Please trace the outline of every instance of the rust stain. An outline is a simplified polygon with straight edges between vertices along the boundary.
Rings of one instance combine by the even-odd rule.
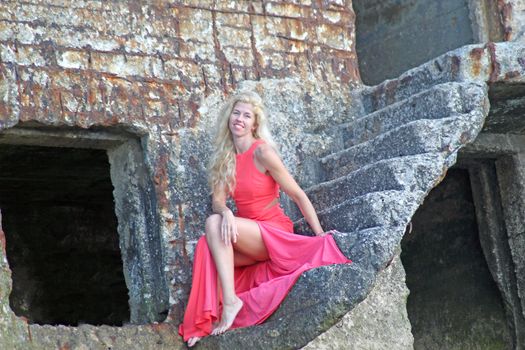
[[[167,242],[173,246],[177,246],[184,243],[185,241],[185,239],[174,239]],[[173,220],[169,219],[172,221],[175,221]]]
[[[95,104],[96,100],[96,89],[94,86],[90,86],[87,93],[87,98],[88,104],[92,106]]]
[[[9,118],[10,115],[11,117],[12,112],[12,108],[5,103],[4,102],[0,102],[0,119]]]
[[[385,91],[384,89],[385,96],[384,96],[388,102],[388,104],[391,104],[395,102],[397,89],[399,82],[398,80],[392,80],[388,82],[387,82],[385,86]]]
[[[458,73],[459,75],[461,61],[459,57],[457,56],[452,56],[451,59],[451,73],[452,77],[454,80],[458,78]]]
[[[214,45],[214,50],[217,61],[216,65],[217,65],[220,71],[220,78],[222,89],[225,94],[229,94],[230,90],[227,80],[226,76],[229,70],[229,66],[230,64],[227,59],[221,47],[218,36],[217,22],[216,15],[216,11],[212,11],[212,34]]]
[[[28,322],[27,323],[27,328],[29,341],[32,342],[32,335],[30,326]]]
[[[510,41],[512,38],[512,28],[510,25],[511,18],[512,16],[512,4],[503,0],[497,0],[497,7],[500,14],[500,18],[501,24],[503,28],[504,34],[504,41]]]
[[[185,116],[189,119],[188,122],[188,126],[191,128],[195,128],[200,119],[201,116],[198,110],[199,109],[199,105],[195,102],[190,100],[185,103],[186,110],[189,110],[190,114],[189,116]]]
[[[520,76],[522,74],[518,71],[510,71],[512,72],[507,72],[505,75],[505,80],[509,80]]]
[[[179,202],[178,207],[178,217],[179,231],[181,234],[182,235],[185,229],[184,213],[183,212],[182,206]]]
[[[466,144],[471,138],[471,134],[468,132],[463,132],[460,136],[459,141],[461,142],[459,143]]]
[[[264,62],[263,57],[259,51],[257,50],[256,43],[253,21],[252,15],[249,16],[251,34],[250,35],[250,44],[253,57],[253,68],[255,72],[256,77],[258,78],[262,75],[262,70],[261,63]],[[253,13],[254,11],[253,4],[250,4],[250,9]]]
[[[472,66],[471,71],[474,76],[478,76],[480,74],[482,66],[481,61],[481,59],[484,53],[484,48],[476,48],[472,50],[469,54],[472,61]]]
[[[169,152],[163,146],[160,152],[160,156],[156,162],[156,166],[154,178],[155,185],[155,189],[157,194],[158,200],[158,205],[163,208],[169,208],[170,204],[168,199],[166,195],[169,191],[169,178],[167,174],[167,166],[169,162]]]
[[[497,61],[495,45],[493,42],[489,42],[486,46],[488,50],[490,57],[490,66],[491,70],[489,78],[490,83],[491,82],[496,82],[500,73],[500,65]]]

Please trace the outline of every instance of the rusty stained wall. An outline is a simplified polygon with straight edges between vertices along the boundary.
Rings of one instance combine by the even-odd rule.
[[[345,94],[349,86],[360,85],[354,46],[354,17],[350,0],[296,1],[170,1],[137,2],[104,1],[3,1],[0,5],[0,130],[22,123],[63,127],[124,129],[142,137],[146,163],[154,179],[165,248],[165,270],[171,283],[171,318],[179,319],[189,285],[191,241],[196,239],[206,214],[207,192],[203,173],[209,139],[205,129],[209,128],[209,115],[201,107],[205,100],[213,100],[216,105],[243,80],[285,79],[290,77],[336,94]],[[303,104],[315,105],[317,101],[308,94],[295,97]],[[181,177],[181,169],[190,169]],[[300,116],[308,120],[312,114]]]
[[[525,0],[468,0],[472,13],[472,18],[480,28],[481,31],[485,31],[486,35],[481,35],[479,42],[494,41],[494,42],[505,41],[520,41],[524,40],[525,28],[523,24],[525,20]]]
[[[38,120],[46,123],[76,125],[83,127],[140,121],[177,128],[195,126],[200,98],[215,91],[231,92],[241,80],[267,78],[282,78],[297,74],[303,77],[312,75],[316,80],[339,84],[358,80],[353,43],[353,16],[349,1],[303,1],[303,5],[281,2],[238,1],[193,1],[155,2],[151,4],[135,2],[63,1],[59,7],[43,1],[28,2],[3,2],[0,6],[0,51],[2,75],[17,89],[2,105],[3,117],[14,121],[16,115],[9,106],[16,101],[20,110],[20,120]]]

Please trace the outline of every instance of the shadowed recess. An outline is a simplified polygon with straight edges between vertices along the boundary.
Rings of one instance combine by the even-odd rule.
[[[104,150],[8,145],[0,145],[0,205],[7,244],[7,257],[12,271],[13,287],[10,297],[10,306],[17,315],[26,317],[30,323],[74,326],[84,323],[98,325],[121,325],[129,320],[128,291],[125,284],[113,198],[108,157]]]
[[[429,195],[413,217],[413,231],[404,237],[402,244],[403,251],[401,256],[406,272],[406,280],[410,293],[407,304],[407,309],[413,332],[415,349],[508,349],[511,343],[500,293],[488,269],[479,240],[478,228],[468,172],[463,169],[451,169],[441,184],[431,191]]]

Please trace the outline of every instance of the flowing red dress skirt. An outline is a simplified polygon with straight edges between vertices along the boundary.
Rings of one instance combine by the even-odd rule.
[[[233,323],[232,328],[244,327],[259,324],[269,317],[278,307],[299,277],[305,271],[320,266],[338,263],[347,263],[352,262],[342,254],[331,235],[311,237],[294,234],[283,230],[273,222],[258,222],[260,230],[269,255],[269,260],[246,266],[235,268],[234,275],[236,293],[244,304]],[[179,332],[186,342],[190,337],[201,337],[209,335],[212,330],[212,324],[217,321],[221,314],[222,310],[220,295],[217,291],[217,285],[218,277],[214,262],[204,235],[197,243],[194,259],[192,287],[183,322],[179,327]]]

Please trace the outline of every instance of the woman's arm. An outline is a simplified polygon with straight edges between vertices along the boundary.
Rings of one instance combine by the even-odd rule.
[[[285,193],[296,203],[304,217],[316,235],[323,235],[324,232],[321,226],[315,210],[311,202],[305,193],[296,182],[290,174],[273,148],[266,144],[260,144],[254,152],[256,162],[267,170],[270,174],[280,186]]]
[[[216,189],[212,195],[212,208],[213,212],[222,216],[221,231],[221,237],[223,241],[228,246],[232,240],[236,244],[238,233],[235,219],[232,211],[227,207],[226,202],[227,195],[225,189],[219,190]]]

